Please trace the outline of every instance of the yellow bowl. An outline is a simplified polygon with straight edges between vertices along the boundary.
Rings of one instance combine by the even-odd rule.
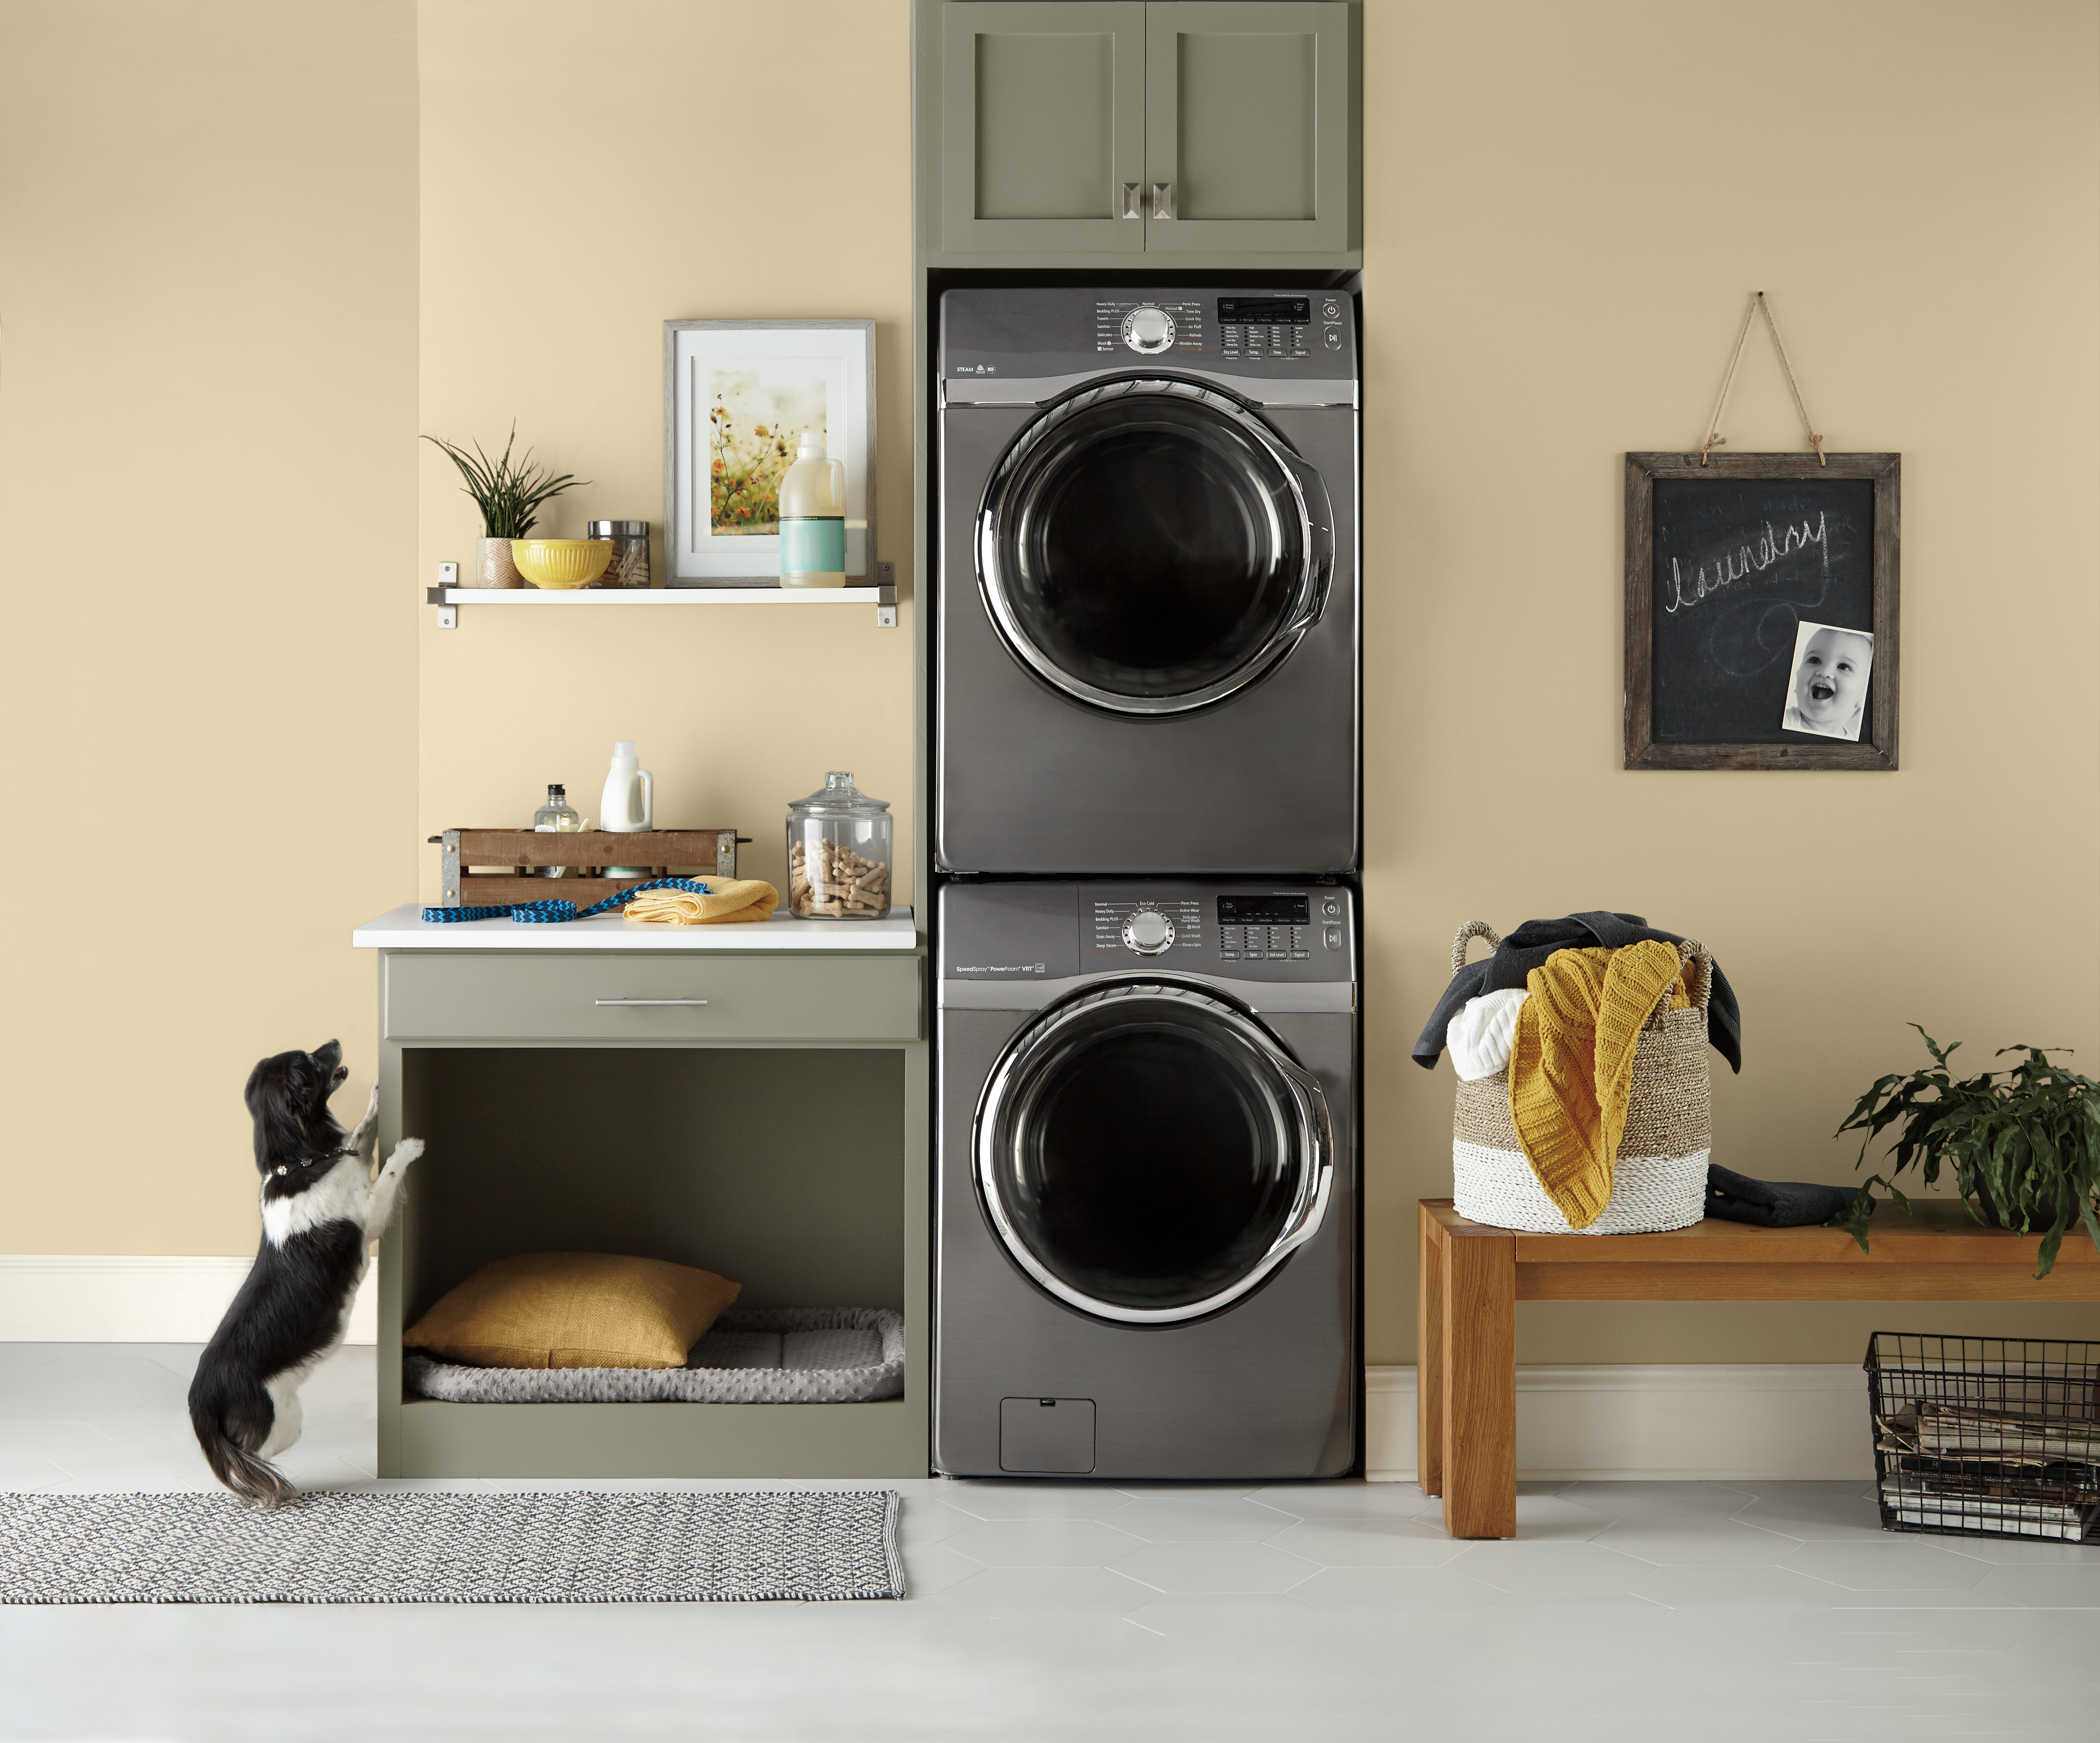
[[[608,567],[614,548],[610,540],[514,539],[511,543],[512,558],[519,572],[540,589],[567,589],[582,588],[598,578]]]

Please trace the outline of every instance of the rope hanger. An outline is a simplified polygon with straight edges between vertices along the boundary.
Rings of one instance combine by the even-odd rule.
[[[1720,421],[1754,317],[1761,311],[1772,338],[1785,376],[1801,417],[1808,442],[1815,450],[1820,466],[1828,465],[1823,452],[1824,437],[1815,430],[1778,329],[1763,291],[1754,292],[1733,351],[1700,459],[1701,466],[1706,466],[1709,454],[1714,447],[1726,445],[1726,439],[1718,434]]]

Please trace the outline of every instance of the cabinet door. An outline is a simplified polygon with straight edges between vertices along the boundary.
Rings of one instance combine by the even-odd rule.
[[[1147,7],[1145,204],[1148,252],[1339,251],[1350,246],[1352,100],[1347,5],[1333,0],[1304,0],[1304,3],[1247,3],[1247,0],[1156,0]]]
[[[944,8],[942,245],[945,251],[1141,252],[1145,231],[1134,192],[1144,174],[1144,4],[982,0]]]

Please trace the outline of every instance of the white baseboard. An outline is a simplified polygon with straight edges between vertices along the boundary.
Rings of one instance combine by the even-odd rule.
[[[1852,1480],[1873,1476],[1866,1377],[1857,1366],[1797,1365],[1535,1365],[1517,1368],[1517,1461],[1519,1480],[1624,1479],[1729,1480]],[[1415,1368],[1391,1366],[1366,1370],[1366,1474],[1371,1480],[1414,1481],[1417,1477]]]
[[[249,1256],[0,1255],[0,1341],[154,1343],[203,1343],[208,1340],[254,1262]],[[346,1340],[366,1344],[377,1342],[376,1269],[368,1270],[353,1308]]]

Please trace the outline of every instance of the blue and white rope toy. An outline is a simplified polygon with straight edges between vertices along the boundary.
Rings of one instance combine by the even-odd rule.
[[[609,896],[585,908],[566,898],[551,898],[520,903],[456,907],[425,907],[421,912],[426,924],[474,921],[507,917],[521,924],[564,923],[617,911],[645,891],[668,888],[701,895],[712,894],[704,881],[683,877],[669,877],[646,881]]]

